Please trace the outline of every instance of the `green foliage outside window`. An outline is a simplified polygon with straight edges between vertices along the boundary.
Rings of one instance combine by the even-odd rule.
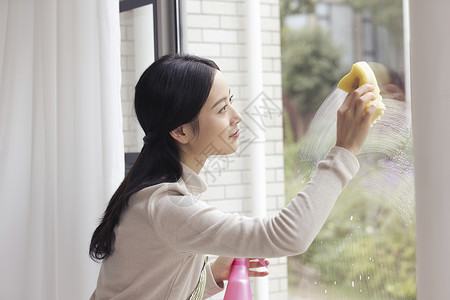
[[[317,110],[320,104],[331,91],[338,81],[342,73],[340,70],[339,61],[341,56],[339,49],[335,46],[327,33],[319,25],[313,25],[297,30],[286,28],[282,28],[282,44],[283,94],[296,104],[300,114],[304,116]]]

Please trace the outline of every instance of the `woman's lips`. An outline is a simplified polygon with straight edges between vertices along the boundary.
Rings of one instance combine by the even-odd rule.
[[[239,130],[237,130],[234,134],[229,137],[233,138],[239,137]]]

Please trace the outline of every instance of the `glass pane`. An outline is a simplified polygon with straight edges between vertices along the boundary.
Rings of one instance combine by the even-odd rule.
[[[343,75],[349,72],[353,63],[363,60],[369,62],[376,75],[386,109],[385,114],[374,125],[363,149],[358,156],[361,166],[360,171],[340,196],[329,218],[314,242],[305,254],[289,258],[289,299],[416,299],[415,230],[415,214],[414,177],[410,103],[405,96],[403,26],[402,0],[344,1],[317,1],[281,0],[282,31],[283,89],[283,102],[286,109],[285,120],[285,173],[287,202],[299,189],[299,183],[305,185],[314,174],[317,163],[335,142],[336,111],[345,97],[345,93],[336,92],[336,85]]]
[[[136,83],[143,72],[155,59],[154,46],[155,44],[153,12],[153,3],[128,10],[120,13],[121,35],[121,51],[122,83],[121,90],[123,118],[124,138],[125,152],[139,152],[142,146],[142,139],[144,135],[135,117],[133,109],[134,93],[134,88]],[[132,165],[134,155],[128,155],[126,159],[127,168]]]

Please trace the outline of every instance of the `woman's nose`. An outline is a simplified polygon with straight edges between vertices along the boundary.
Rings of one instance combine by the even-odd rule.
[[[233,123],[238,124],[242,119],[242,117],[240,113],[239,112],[235,107],[231,106],[234,112],[233,118],[232,119]]]

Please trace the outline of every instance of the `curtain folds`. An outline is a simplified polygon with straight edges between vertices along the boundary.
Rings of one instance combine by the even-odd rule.
[[[90,237],[107,202],[122,178],[124,173],[122,119],[120,96],[120,30],[118,1],[90,0],[10,0],[0,2],[0,199],[2,208],[0,212],[1,264],[0,292],[2,299],[87,299],[95,287],[99,265],[91,261],[88,255]]]

